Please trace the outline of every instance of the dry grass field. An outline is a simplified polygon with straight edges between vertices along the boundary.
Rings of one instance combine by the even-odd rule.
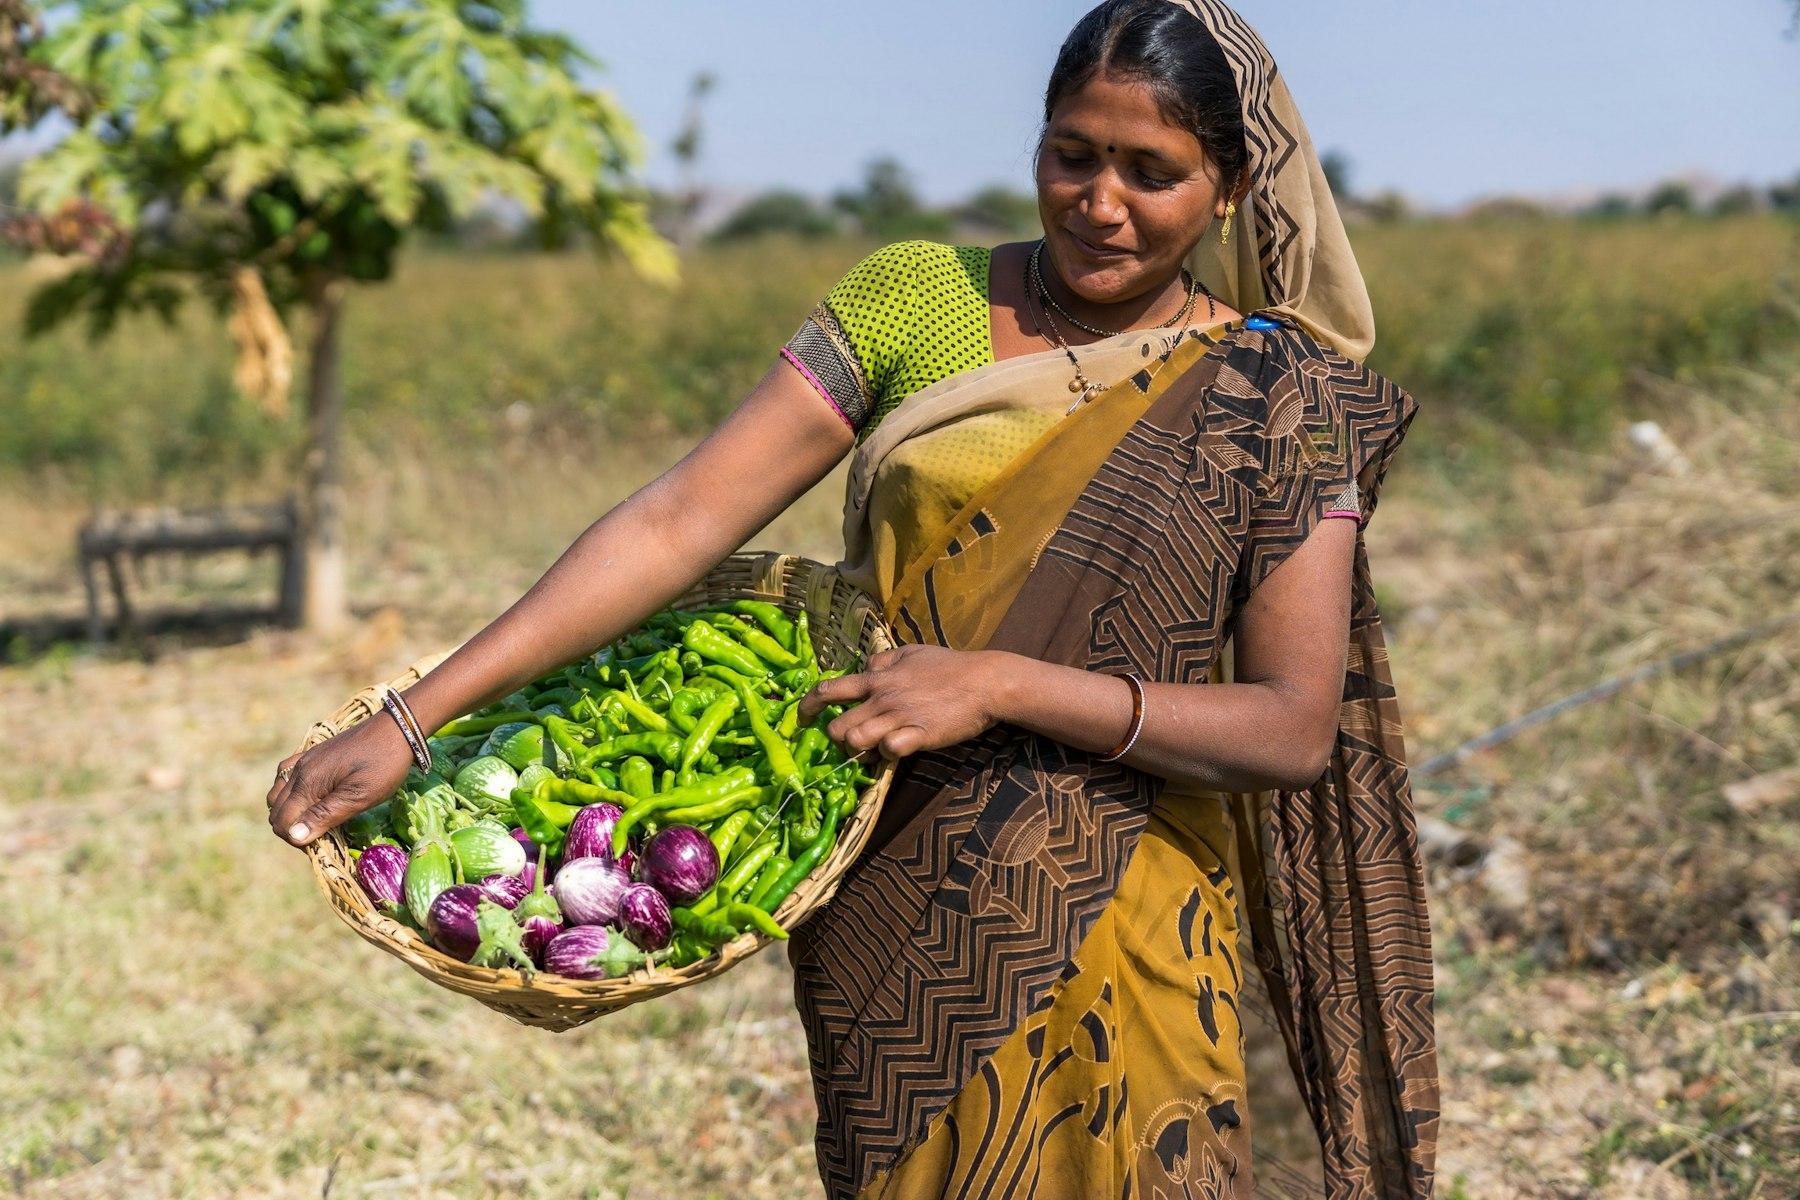
[[[267,834],[260,801],[275,761],[349,692],[469,633],[520,590],[581,527],[682,450],[681,422],[576,424],[547,347],[522,334],[518,358],[496,354],[463,417],[370,403],[353,448],[356,629],[328,645],[272,628],[95,653],[70,645],[19,652],[0,672],[0,705],[18,743],[0,780],[0,1185],[23,1197],[798,1197],[818,1194],[810,1153],[811,1097],[784,963],[767,954],[722,980],[558,1036],[525,1029],[428,984],[349,934],[315,893],[303,859]],[[1800,1190],[1800,628],[1795,624],[1551,721],[1418,786],[1418,807],[1493,847],[1485,868],[1433,870],[1446,1098],[1440,1194],[1458,1200],[1784,1200]],[[1414,761],[1603,678],[1794,611],[1800,566],[1800,359],[1775,352],[1749,366],[1637,363],[1579,443],[1523,439],[1498,398],[1484,411],[1424,400],[1418,454],[1402,453],[1369,534]],[[0,483],[0,616],[74,610],[80,599],[66,558],[88,494],[144,490],[128,445],[106,481],[54,461]],[[530,404],[476,450],[376,451],[384,425],[472,420],[487,400],[512,396]],[[838,496],[832,479],[753,543],[835,558]],[[43,343],[31,385],[46,394],[168,355],[145,337],[54,371]],[[162,599],[266,593],[268,578],[223,567],[148,581]],[[354,340],[362,387],[410,388],[371,332],[400,318],[373,310]],[[1685,475],[1657,469],[1624,438],[1625,417],[1656,417],[1688,459]],[[225,494],[252,489],[267,467],[205,475]],[[818,280],[779,285],[804,296]]]

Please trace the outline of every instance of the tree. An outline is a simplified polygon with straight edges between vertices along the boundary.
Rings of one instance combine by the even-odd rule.
[[[1622,193],[1612,192],[1603,195],[1583,211],[1583,215],[1599,219],[1615,220],[1631,216],[1635,208],[1632,198]]]
[[[1380,223],[1396,223],[1407,220],[1411,213],[1411,207],[1404,195],[1396,190],[1389,189],[1361,203],[1367,219]]]
[[[780,189],[761,194],[740,207],[712,233],[712,239],[721,242],[740,240],[773,233],[785,233],[807,238],[826,236],[836,231],[838,223],[831,213],[825,211],[810,197],[795,191]]]
[[[1350,186],[1351,174],[1351,164],[1348,157],[1343,151],[1333,149],[1326,152],[1320,157],[1320,164],[1332,194],[1340,203],[1347,202],[1353,199]]]
[[[679,213],[676,240],[685,245],[693,239],[694,223],[705,197],[698,183],[696,170],[703,142],[704,133],[702,103],[716,85],[716,78],[711,72],[699,72],[690,82],[687,105],[681,127],[671,144],[671,150],[677,161],[680,177]]]
[[[954,219],[995,235],[1034,233],[1040,228],[1040,218],[1036,199],[1002,185],[995,185],[981,189],[951,212]]]
[[[32,64],[54,69],[94,102],[73,106],[51,97],[75,125],[68,137],[26,166],[20,200],[49,223],[67,208],[97,208],[123,235],[35,294],[27,309],[29,332],[86,312],[98,337],[124,312],[147,309],[169,313],[194,291],[229,311],[240,352],[238,382],[276,412],[285,412],[286,313],[303,307],[310,331],[305,450],[299,465],[303,556],[302,621],[312,629],[329,629],[348,615],[339,450],[342,403],[338,342],[349,285],[386,279],[409,231],[444,231],[495,197],[518,207],[548,246],[583,236],[620,249],[644,271],[667,278],[675,270],[671,249],[653,231],[626,175],[639,153],[635,131],[611,99],[576,82],[575,68],[594,63],[567,38],[528,27],[522,0],[237,0],[229,4],[157,0],[78,0],[53,6],[52,32],[26,48]],[[0,115],[0,133],[35,121],[44,110],[9,105]]]
[[[946,218],[925,208],[919,200],[905,171],[896,160],[883,157],[868,163],[860,189],[838,192],[833,198],[833,206],[852,217],[867,236],[885,240],[938,236],[948,233],[949,223]]]
[[[1788,183],[1772,185],[1768,190],[1768,200],[1771,208],[1778,212],[1792,214],[1800,214],[1800,176]]]
[[[44,27],[40,14],[25,0],[0,0],[0,131],[33,123],[54,108],[69,113],[80,113],[88,107],[89,99],[77,84],[50,66],[37,60],[32,50],[43,41]]]
[[[1720,193],[1713,201],[1711,207],[1712,214],[1719,216],[1730,216],[1754,212],[1760,207],[1761,199],[1753,188],[1739,184]]]
[[[1646,200],[1644,210],[1651,215],[1674,214],[1688,214],[1693,212],[1696,206],[1692,190],[1688,184],[1678,181],[1669,181],[1657,186]]]

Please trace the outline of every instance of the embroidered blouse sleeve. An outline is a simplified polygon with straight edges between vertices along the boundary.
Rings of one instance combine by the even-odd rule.
[[[779,352],[860,435],[879,407],[904,350],[904,335],[910,326],[917,293],[919,241],[893,243],[871,253],[843,276]]]

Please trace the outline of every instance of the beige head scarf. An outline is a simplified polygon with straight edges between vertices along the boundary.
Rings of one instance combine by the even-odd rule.
[[[1364,282],[1311,139],[1276,64],[1260,38],[1236,12],[1217,0],[1170,0],[1202,20],[1224,52],[1237,82],[1246,133],[1250,189],[1234,216],[1229,243],[1222,245],[1216,232],[1207,233],[1188,258],[1189,270],[1239,311],[1270,310],[1293,319],[1319,341],[1358,361],[1364,359],[1374,344],[1374,318]]]

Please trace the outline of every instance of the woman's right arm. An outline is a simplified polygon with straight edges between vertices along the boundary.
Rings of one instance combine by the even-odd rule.
[[[854,443],[851,428],[786,360],[780,358],[727,419],[678,463],[592,524],[520,599],[404,694],[421,725],[430,731],[612,641],[681,595],[826,475]],[[300,846],[394,793],[412,762],[395,721],[378,714],[304,753],[283,760],[291,778],[277,781],[268,796],[271,828],[291,843]]]

